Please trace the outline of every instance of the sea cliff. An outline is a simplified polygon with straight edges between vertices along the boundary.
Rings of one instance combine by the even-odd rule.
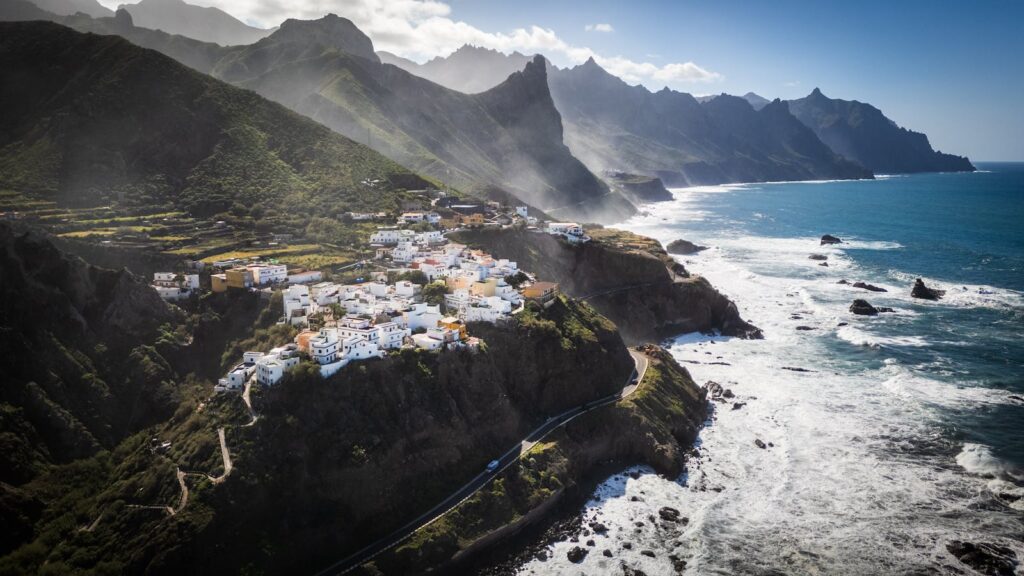
[[[589,226],[587,232],[593,239],[589,242],[573,244],[553,235],[525,229],[490,229],[466,230],[452,236],[455,240],[483,248],[496,256],[516,261],[521,268],[535,272],[539,278],[558,282],[562,291],[573,297],[583,299],[615,323],[627,344],[654,341],[688,332],[716,332],[726,335],[747,338],[761,338],[759,329],[742,319],[734,303],[715,289],[706,279],[689,273],[654,240],[628,232]]]

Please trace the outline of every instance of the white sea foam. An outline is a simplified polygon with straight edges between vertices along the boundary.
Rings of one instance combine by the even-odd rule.
[[[567,575],[621,573],[623,564],[652,575],[675,574],[669,555],[682,558],[693,573],[834,573],[863,574],[944,571],[952,559],[944,549],[950,539],[989,541],[1019,532],[1019,512],[976,511],[990,506],[996,481],[961,472],[968,466],[990,466],[973,455],[963,464],[935,424],[942,411],[970,411],[1015,402],[1007,392],[938,379],[925,368],[903,366],[898,359],[907,351],[929,346],[924,336],[888,334],[886,326],[904,326],[914,321],[907,279],[890,275],[890,279],[862,277],[853,255],[857,250],[898,250],[900,245],[880,239],[852,239],[848,246],[818,246],[818,238],[764,238],[722,231],[713,235],[685,229],[686,216],[701,210],[700,194],[730,191],[676,191],[677,201],[658,208],[658,216],[636,217],[624,227],[666,242],[681,236],[713,248],[682,260],[737,303],[743,316],[765,330],[765,341],[752,341],[692,334],[673,339],[666,346],[700,383],[713,380],[732,390],[742,407],[716,403],[713,420],[700,432],[700,458],[690,462],[688,475],[676,482],[647,473],[634,480],[620,475],[603,484],[581,513],[611,528],[579,566],[565,559],[572,542],[554,544],[550,560],[527,562],[520,573]],[[880,367],[834,355],[835,338],[893,354]],[[652,526],[646,518],[663,506],[675,507],[691,520],[676,533]],[[868,298],[873,304],[896,307],[899,312],[866,319],[848,313],[851,297]],[[867,281],[891,290],[886,293],[871,293],[835,283],[843,279]],[[829,268],[807,259],[809,253],[828,254]],[[753,442],[756,438],[774,446],[762,450]],[[1009,495],[1017,488],[1012,484],[999,487]],[[812,331],[795,331],[797,324],[815,327]],[[607,547],[615,556],[609,560],[600,553]],[[640,554],[644,548],[655,552],[654,559]],[[864,355],[851,346],[851,355]],[[1021,557],[1024,546],[1014,546]]]
[[[946,291],[939,301],[930,301],[918,299],[914,299],[916,303],[940,306],[952,306],[976,308],[1015,309],[1024,309],[1024,293],[1013,290],[986,285],[976,284],[954,283],[938,279],[923,277],[902,271],[896,270],[888,270],[888,277],[900,282],[905,286],[904,290],[909,297],[910,287],[917,278],[921,278],[928,287]]]
[[[982,476],[1013,482],[1019,482],[1024,481],[1024,471],[1011,466],[994,455],[990,447],[982,444],[974,443],[965,443],[961,451],[956,457],[956,463],[969,473]],[[1000,487],[1009,488],[1004,483]]]

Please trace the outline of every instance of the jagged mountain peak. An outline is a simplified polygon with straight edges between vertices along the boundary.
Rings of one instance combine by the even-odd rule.
[[[289,19],[282,23],[279,29],[267,38],[273,42],[286,42],[327,46],[349,54],[375,62],[380,62],[369,37],[364,33],[350,20],[332,13],[330,13],[318,19],[312,20]]]

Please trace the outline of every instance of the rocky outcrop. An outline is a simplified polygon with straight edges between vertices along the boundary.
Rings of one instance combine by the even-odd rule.
[[[927,287],[921,278],[917,278],[913,286],[911,292],[911,296],[915,298],[935,301],[941,299],[945,294],[944,290],[935,289]]]
[[[1007,547],[990,543],[975,543],[959,541],[951,541],[946,546],[947,551],[961,562],[982,574],[990,576],[1014,576],[1018,561],[1013,550]]]
[[[682,239],[675,239],[666,246],[666,250],[669,254],[684,255],[691,255],[707,249],[708,247],[695,244],[689,241]]]
[[[654,341],[688,332],[713,332],[744,338],[760,338],[761,331],[741,318],[735,304],[719,292],[704,278],[691,275],[653,240],[623,231],[594,228],[586,231],[595,239],[587,243],[571,244],[552,235],[525,230],[483,230],[460,232],[453,239],[486,249],[496,256],[516,261],[521,267],[534,273],[540,278],[558,283],[562,291],[573,297],[583,299],[616,324],[627,342]]]
[[[808,256],[808,259],[816,261],[826,261],[828,258],[828,256],[823,254],[812,254]]]
[[[883,288],[870,284],[869,284],[860,281],[852,283],[852,287],[862,289],[874,292],[887,292],[887,290]]]
[[[851,313],[858,315],[877,315],[880,311],[864,299],[856,299],[851,305],[849,309]]]
[[[663,183],[659,178],[616,171],[605,172],[605,177],[612,187],[622,192],[628,199],[637,204],[651,202],[668,201],[673,199],[673,195],[665,187]]]
[[[828,234],[821,236],[820,245],[827,245],[838,244],[843,243],[841,239],[835,236]]]

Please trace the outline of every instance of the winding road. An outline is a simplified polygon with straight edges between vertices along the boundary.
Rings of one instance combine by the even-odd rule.
[[[534,447],[552,432],[591,410],[615,403],[629,396],[639,389],[649,364],[648,356],[633,350],[629,350],[636,366],[621,391],[586,403],[552,417],[531,432],[522,440],[499,457],[499,467],[491,472],[482,472],[435,506],[390,534],[368,545],[362,549],[318,572],[316,576],[325,576],[333,574],[344,574],[371,560],[380,554],[402,543],[416,532],[441,518],[464,501],[474,495],[510,466],[516,463]]]

